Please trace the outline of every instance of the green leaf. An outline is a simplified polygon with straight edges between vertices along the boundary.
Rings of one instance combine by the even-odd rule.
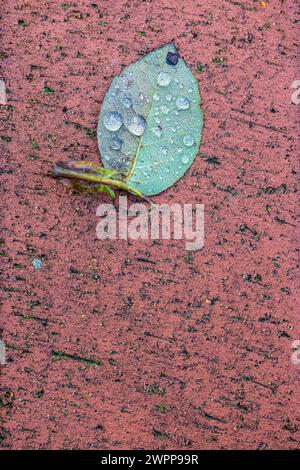
[[[96,188],[98,192],[102,192],[108,194],[114,201],[115,197],[115,191],[111,188],[109,186],[103,185],[97,185]]]
[[[181,57],[176,64],[177,52],[173,44],[169,44],[148,54],[136,62],[126,67],[120,75],[114,78],[105,96],[100,113],[98,127],[98,140],[102,163],[105,168],[114,169],[124,176],[124,181],[145,195],[155,195],[171,186],[183,176],[192,163],[199,149],[203,124],[203,116],[200,106],[198,83]],[[167,61],[172,52],[173,56]]]

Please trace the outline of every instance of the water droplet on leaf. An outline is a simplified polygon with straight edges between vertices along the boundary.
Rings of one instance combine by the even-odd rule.
[[[118,150],[121,149],[121,148],[123,141],[117,137],[116,137],[114,138],[113,138],[111,146],[114,150]]]
[[[189,162],[189,158],[186,154],[185,156],[183,156],[181,160],[183,164],[187,164]]]
[[[157,81],[158,85],[162,87],[165,87],[169,85],[172,79],[172,78],[168,73],[162,72],[158,75],[158,79]]]
[[[110,131],[116,131],[122,127],[123,121],[122,117],[119,113],[115,112],[110,112],[106,114],[104,118],[104,124],[106,128]]]
[[[161,152],[165,157],[168,153],[168,148],[166,146],[162,146],[160,149]]]
[[[164,114],[168,114],[169,110],[169,108],[168,107],[164,105],[165,106],[163,106],[160,108],[161,110]]]
[[[179,97],[176,101],[176,105],[177,109],[182,110],[188,109],[190,107],[190,103],[188,99],[184,97]]]
[[[162,129],[161,126],[157,126],[153,128],[152,127],[152,132],[158,137],[160,137],[162,133]]]
[[[194,144],[194,140],[192,136],[188,135],[187,135],[183,137],[183,143],[187,146],[189,147],[193,145]]]
[[[142,116],[138,114],[135,115],[130,117],[127,122],[127,127],[130,132],[134,135],[137,136],[141,136],[144,132],[146,126],[146,122],[143,116]]]
[[[124,107],[128,109],[131,108],[132,104],[132,102],[130,98],[129,97],[125,97],[123,100],[123,103]]]

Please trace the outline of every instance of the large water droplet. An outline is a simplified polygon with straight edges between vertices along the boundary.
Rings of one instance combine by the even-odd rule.
[[[161,72],[158,76],[157,82],[159,86],[165,87],[169,85],[172,79],[172,78],[168,73],[162,72]]]
[[[132,104],[132,102],[130,98],[129,97],[125,97],[123,100],[123,103],[124,107],[128,109],[131,108]]]
[[[104,118],[104,124],[106,128],[110,131],[116,131],[121,128],[123,121],[122,117],[119,113],[115,112],[110,112],[106,114]]]
[[[184,155],[181,160],[183,164],[187,164],[189,161],[189,156],[185,155]]]
[[[121,148],[123,141],[117,137],[114,137],[112,141],[111,146],[114,150],[118,150],[121,149]]]
[[[179,97],[176,101],[176,105],[177,109],[182,110],[188,109],[190,107],[190,103],[188,99],[184,97]]]
[[[127,127],[128,129],[133,135],[140,136],[144,133],[146,122],[143,116],[142,116],[138,114],[135,115],[130,117],[127,122]]]
[[[194,144],[194,140],[192,136],[188,135],[187,135],[183,137],[183,143],[187,146],[189,147],[193,145]]]

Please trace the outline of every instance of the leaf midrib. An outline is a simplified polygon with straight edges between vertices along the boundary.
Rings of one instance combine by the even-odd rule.
[[[136,154],[132,160],[131,168],[130,169],[128,174],[125,178],[124,180],[127,181],[131,178],[134,173],[135,168],[137,159],[140,152],[147,129],[146,127],[144,134],[140,137],[140,138],[138,146],[136,152]],[[154,103],[153,95],[159,90],[159,86],[156,80],[156,85],[154,89],[154,91],[152,95],[152,99],[149,110],[146,117],[145,116],[146,124],[147,125],[148,123],[148,119]],[[163,61],[161,65],[160,63],[160,72],[162,72],[166,63],[163,57]]]

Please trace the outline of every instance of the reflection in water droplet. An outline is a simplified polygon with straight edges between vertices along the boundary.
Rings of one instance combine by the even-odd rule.
[[[134,135],[137,136],[141,136],[144,132],[146,124],[144,117],[138,114],[135,115],[130,117],[127,122],[127,127],[130,132]]]
[[[156,136],[160,137],[162,133],[162,129],[161,126],[157,126],[153,128],[152,127],[152,131]]]
[[[167,106],[163,105],[160,109],[161,109],[162,113],[167,114],[168,114],[169,110],[169,108]]]
[[[187,164],[189,162],[189,158],[186,154],[185,156],[183,156],[181,160],[183,164]]]
[[[189,147],[193,145],[194,144],[194,140],[192,136],[188,135],[187,135],[183,137],[183,143],[187,146]]]
[[[158,76],[157,82],[159,86],[165,87],[169,85],[172,79],[172,78],[168,73],[162,72],[161,72]]]
[[[190,107],[190,103],[188,99],[184,97],[179,97],[176,101],[176,105],[177,109],[182,110],[188,109]]]
[[[104,124],[106,128],[110,131],[117,131],[122,125],[123,121],[122,117],[119,113],[115,112],[110,112],[106,114],[104,118]]]
[[[132,104],[132,102],[130,98],[129,97],[125,97],[123,100],[123,103],[124,107],[128,109],[131,108]]]
[[[117,137],[114,137],[112,141],[111,147],[115,150],[117,150],[121,149],[121,148],[123,141]]]
[[[160,99],[159,95],[155,93],[153,96],[154,101],[159,101]]]

